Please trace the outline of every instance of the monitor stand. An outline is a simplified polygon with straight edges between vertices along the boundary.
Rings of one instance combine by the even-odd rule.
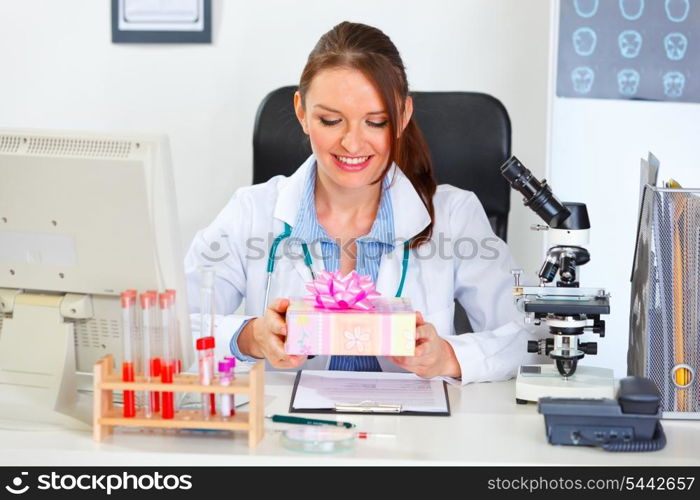
[[[74,325],[64,320],[61,310],[64,294],[50,295],[27,293],[15,293],[9,299],[7,293],[3,297],[3,312],[10,312],[11,316],[3,318],[2,331],[0,335],[0,420],[3,426],[26,428],[56,427],[83,428],[90,425],[90,404],[79,401],[76,381],[75,366]]]
[[[50,431],[63,430],[90,431],[92,415],[92,394],[79,393],[74,404],[73,408],[67,408],[60,412],[47,407],[43,401],[48,397],[47,390],[42,388],[13,386],[0,384],[0,428],[21,431]]]

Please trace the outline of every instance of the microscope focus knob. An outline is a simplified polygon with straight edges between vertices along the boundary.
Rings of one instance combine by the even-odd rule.
[[[596,355],[597,353],[597,343],[595,342],[590,342],[586,343],[580,343],[578,347],[582,351],[586,354],[591,355]]]
[[[530,340],[529,342],[528,340],[528,345],[527,352],[530,353],[539,353],[539,342],[534,340]]]
[[[541,339],[538,341],[532,340],[528,341],[528,353],[536,353],[542,355],[548,355],[554,348],[554,338],[549,338],[547,339]]]
[[[604,320],[596,319],[598,320],[594,320],[594,322],[590,331],[595,334],[598,334],[601,338],[605,336],[605,322]]]

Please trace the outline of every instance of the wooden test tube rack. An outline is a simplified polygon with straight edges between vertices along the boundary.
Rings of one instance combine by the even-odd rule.
[[[118,426],[161,428],[185,428],[247,431],[249,447],[255,447],[264,436],[264,362],[260,361],[253,366],[249,373],[236,375],[229,386],[218,385],[218,378],[210,385],[201,385],[197,374],[180,374],[174,376],[173,383],[147,382],[139,377],[133,382],[123,382],[121,377],[113,372],[113,360],[111,355],[106,355],[94,365],[94,395],[93,434],[94,440],[99,442],[112,433],[113,427]],[[138,408],[135,417],[124,417],[122,408],[113,406],[113,390],[232,394],[247,394],[249,398],[249,412],[236,411],[233,416],[224,418],[217,414],[204,419],[200,410],[176,410],[173,419],[163,419],[160,413],[155,413],[150,417],[145,417],[143,409]]]

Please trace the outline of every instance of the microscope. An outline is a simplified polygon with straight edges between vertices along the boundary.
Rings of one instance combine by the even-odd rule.
[[[554,363],[543,365],[524,365],[519,368],[516,384],[516,403],[523,404],[545,397],[614,398],[613,370],[609,369],[577,365],[585,355],[596,355],[597,342],[580,342],[580,336],[587,332],[605,337],[605,322],[599,317],[610,312],[609,295],[602,288],[583,288],[579,286],[579,271],[590,259],[590,253],[583,247],[589,243],[590,224],[585,203],[559,202],[545,180],[541,182],[513,155],[501,168],[501,172],[513,188],[524,196],[524,204],[536,213],[547,225],[533,225],[532,230],[548,232],[548,248],[545,259],[538,273],[539,286],[522,286],[520,282],[522,270],[513,270],[515,281],[514,294],[517,308],[525,314],[525,322],[537,325],[544,323],[548,326],[550,337],[528,342],[527,352],[550,356]]]

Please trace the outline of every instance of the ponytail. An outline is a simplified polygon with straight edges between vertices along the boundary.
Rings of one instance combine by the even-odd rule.
[[[431,155],[422,133],[413,116],[410,121],[399,138],[396,150],[395,161],[404,174],[409,180],[421,198],[431,218],[430,224],[411,241],[410,247],[415,248],[431,239],[434,222],[434,210],[433,197],[436,191],[437,184],[433,174]]]

